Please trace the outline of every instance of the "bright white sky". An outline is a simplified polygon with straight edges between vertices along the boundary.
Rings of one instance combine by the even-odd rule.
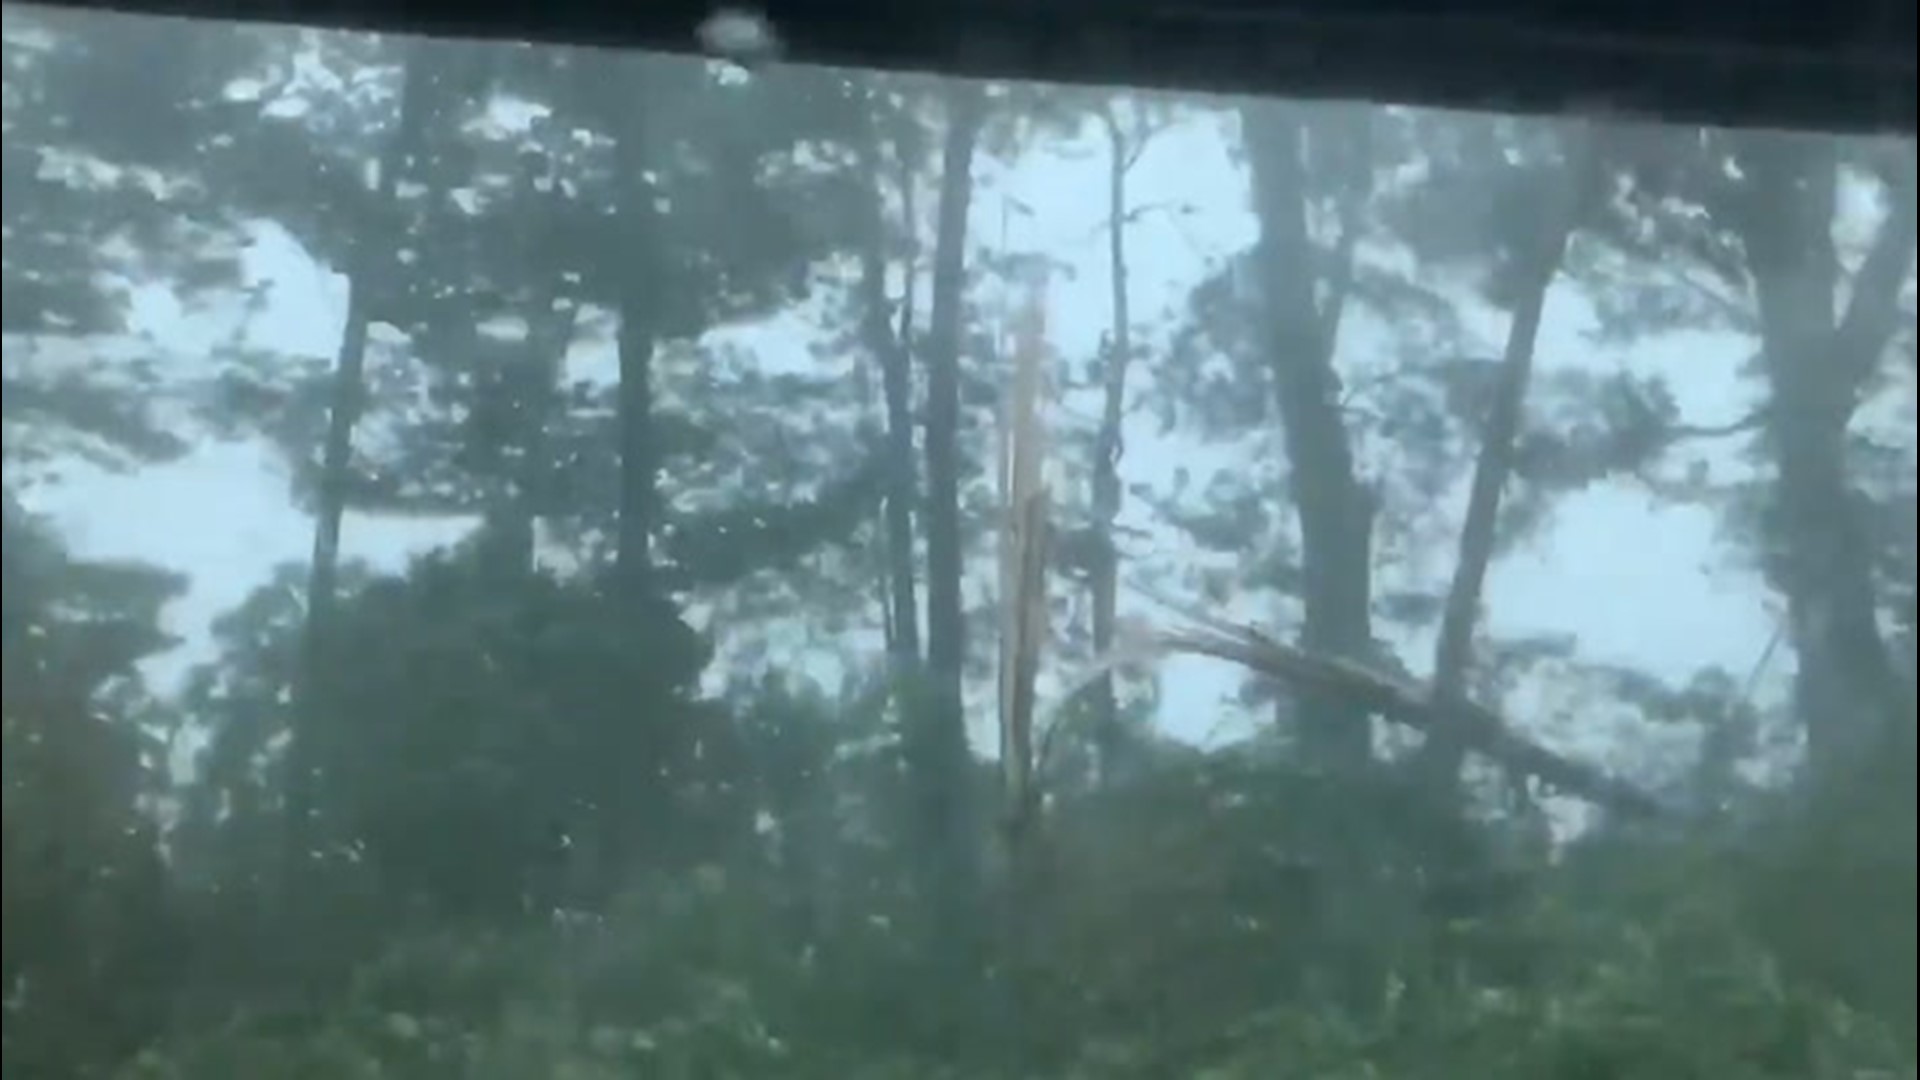
[[[1583,654],[1679,679],[1708,664],[1744,673],[1758,661],[1775,629],[1764,587],[1750,575],[1729,568],[1708,511],[1656,506],[1631,487],[1609,485],[1566,500],[1541,541],[1507,557],[1493,569],[1488,600],[1490,625],[1499,634],[1550,632],[1576,634]],[[208,654],[209,620],[236,604],[278,565],[308,557],[311,522],[288,503],[285,473],[265,446],[214,442],[175,463],[118,476],[76,466],[61,481],[30,492],[29,504],[52,516],[80,554],[148,560],[190,574],[192,589],[167,615],[187,643],[156,670],[167,679]],[[1132,300],[1138,321],[1160,323],[1183,306],[1188,291],[1219,261],[1253,241],[1243,172],[1229,160],[1222,117],[1208,113],[1161,135],[1130,176],[1135,204],[1175,203],[1195,208],[1186,216],[1147,215],[1131,230]],[[1105,159],[1099,141],[1073,151],[1034,155],[1010,168],[983,165],[974,215],[976,244],[999,245],[1009,195],[1034,211],[1005,225],[1012,248],[1045,251],[1074,265],[1076,273],[1052,286],[1051,335],[1064,356],[1087,357],[1111,318],[1103,241]],[[1741,414],[1756,392],[1735,374],[1750,345],[1734,337],[1693,334],[1624,352],[1590,343],[1591,312],[1575,289],[1563,283],[1552,293],[1538,348],[1540,366],[1619,365],[1665,373],[1691,419],[1710,424]],[[264,307],[244,330],[253,344],[295,355],[332,356],[343,319],[345,282],[317,267],[283,235],[267,229],[249,255],[249,275],[268,288]],[[240,309],[185,312],[167,294],[148,289],[138,303],[137,330],[186,371],[237,331]],[[1163,668],[1163,722],[1194,738],[1213,732],[1238,676],[1198,660]],[[377,520],[356,514],[345,525],[346,552],[388,568],[459,535],[461,524]],[[1127,436],[1126,480],[1165,486],[1177,464],[1197,474],[1233,464],[1219,452],[1157,434],[1151,418],[1141,417]],[[744,336],[771,365],[809,364],[805,320],[787,317]],[[1384,330],[1357,317],[1343,331],[1342,353],[1361,356]],[[1504,315],[1470,310],[1470,324],[1494,356],[1506,329]],[[1180,539],[1133,508],[1131,524],[1154,533],[1150,548],[1179,557]],[[1426,670],[1430,645],[1409,641],[1408,661],[1417,672]],[[1727,446],[1713,449],[1715,470],[1734,468]],[[1577,741],[1590,746],[1614,741],[1585,729]],[[1460,512],[1465,489],[1447,495]]]

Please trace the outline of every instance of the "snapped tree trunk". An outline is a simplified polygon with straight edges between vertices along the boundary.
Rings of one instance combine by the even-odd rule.
[[[1036,1032],[1031,1025],[1032,956],[1039,928],[1034,923],[1042,794],[1035,770],[1034,726],[1038,674],[1049,636],[1047,572],[1050,542],[1049,498],[1044,479],[1046,444],[1041,409],[1044,382],[1045,288],[1040,284],[1028,299],[1012,341],[1014,371],[998,424],[999,538],[999,748],[1002,779],[1001,831],[1005,868],[1001,900],[1001,949],[1007,1045],[1018,1061]]]

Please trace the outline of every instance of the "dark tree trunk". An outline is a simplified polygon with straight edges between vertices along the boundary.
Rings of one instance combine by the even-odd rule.
[[[661,283],[654,279],[653,190],[645,175],[646,101],[634,102],[617,135],[614,155],[618,226],[625,246],[621,277],[616,287],[618,372],[617,421],[620,460],[616,539],[618,590],[623,604],[637,605],[649,594],[652,572],[651,540],[656,522],[656,463],[652,439],[653,361],[658,342],[656,295]],[[644,79],[633,79],[636,95],[643,99],[647,91]]]
[[[965,251],[974,154],[986,107],[980,87],[957,83],[950,91],[940,191],[929,331],[925,347],[928,381],[925,434],[928,483],[926,519],[928,562],[928,648],[926,674],[909,710],[906,751],[916,802],[916,841],[926,860],[923,887],[949,945],[942,950],[958,961],[979,944],[979,838],[976,829],[972,763],[963,704],[962,685],[966,646],[958,463],[960,341],[965,299]]]
[[[1261,230],[1254,256],[1262,290],[1264,341],[1272,371],[1302,542],[1304,616],[1303,646],[1316,653],[1365,660],[1372,649],[1370,606],[1370,546],[1374,508],[1372,496],[1359,480],[1339,401],[1340,385],[1332,364],[1340,295],[1337,287],[1324,308],[1316,299],[1317,267],[1325,261],[1307,232],[1307,195],[1302,155],[1305,130],[1299,107],[1263,102],[1242,110],[1243,135],[1251,166],[1254,203]],[[1299,731],[1303,752],[1317,765],[1344,770],[1362,768],[1371,758],[1369,717],[1331,698],[1311,697],[1300,702]],[[1350,244],[1343,238],[1344,257],[1351,258]]]
[[[568,294],[565,271],[553,267],[552,275],[535,293],[525,314],[529,331],[519,356],[491,389],[500,396],[499,411],[507,436],[498,446],[481,448],[495,466],[498,490],[486,513],[485,564],[498,582],[522,582],[536,569],[537,521],[551,510],[550,488],[553,463],[549,435],[558,402],[558,386],[575,332],[578,314],[577,298]],[[527,252],[553,248],[546,236],[561,218],[560,189],[556,176],[550,194],[542,194],[530,174],[521,192],[523,229],[518,241]]]
[[[1512,471],[1515,446],[1534,362],[1535,346],[1548,291],[1564,260],[1566,249],[1593,185],[1593,165],[1585,131],[1571,136],[1564,176],[1557,179],[1560,190],[1529,248],[1514,254],[1523,261],[1518,277],[1520,282],[1500,370],[1475,468],[1452,582],[1445,603],[1433,671],[1432,694],[1446,706],[1464,701],[1472,658],[1473,639],[1495,543],[1501,496]],[[1466,742],[1443,708],[1422,752],[1419,767],[1436,793],[1449,800],[1456,796]]]
[[[1893,195],[1892,213],[1853,282],[1845,315],[1836,321],[1834,305],[1840,265],[1831,234],[1838,178],[1838,147],[1827,137],[1753,133],[1742,138],[1738,152],[1745,179],[1735,211],[1755,286],[1762,332],[1762,362],[1772,391],[1765,432],[1777,467],[1770,534],[1778,541],[1775,578],[1788,598],[1790,635],[1798,660],[1796,703],[1807,730],[1811,772],[1816,780],[1840,777],[1857,758],[1876,753],[1882,739],[1913,720],[1912,688],[1898,674],[1879,631],[1873,554],[1860,497],[1847,477],[1845,447],[1848,425],[1865,381],[1875,369],[1895,328],[1899,293],[1911,269],[1915,247],[1915,197],[1910,157]]]
[[[1119,561],[1115,533],[1122,495],[1118,468],[1121,455],[1127,373],[1132,354],[1126,247],[1127,204],[1126,177],[1135,153],[1118,118],[1110,112],[1104,117],[1110,141],[1108,249],[1110,267],[1112,324],[1105,361],[1102,414],[1095,445],[1091,490],[1095,561],[1091,569],[1093,651],[1097,658],[1112,655],[1116,633]],[[1114,677],[1111,670],[1102,669],[1092,689],[1093,724],[1098,765],[1103,778],[1117,773],[1124,747]]]
[[[623,248],[612,292],[618,323],[616,343],[619,380],[616,400],[619,464],[615,540],[615,580],[609,599],[632,625],[641,626],[655,603],[652,541],[658,515],[656,476],[658,465],[653,438],[653,364],[659,340],[661,277],[652,183],[648,178],[647,142],[651,91],[644,62],[627,64],[631,101],[616,121],[613,181],[617,197],[616,222]],[[636,792],[617,764],[610,762],[597,791],[592,838],[586,853],[588,887],[595,902],[608,903],[622,888],[638,842]]]
[[[374,308],[384,290],[392,287],[391,237],[382,226],[395,216],[395,194],[400,177],[416,153],[424,133],[430,79],[425,76],[425,45],[410,45],[403,59],[399,107],[395,127],[378,159],[374,189],[368,195],[375,224],[352,241],[345,270],[348,281],[347,314],[333,374],[318,485],[299,688],[295,698],[295,718],[287,755],[287,815],[289,855],[295,866],[304,864],[314,847],[313,820],[317,762],[313,744],[317,736],[319,686],[326,676],[331,621],[337,598],[342,528],[352,485],[353,432],[364,404],[366,355]]]
[[[886,542],[889,646],[903,671],[917,667],[920,650],[914,555],[913,504],[917,488],[911,399],[912,379],[910,346],[913,268],[910,257],[906,268],[907,290],[901,301],[897,327],[893,320],[885,283],[887,230],[881,176],[881,155],[878,136],[869,128],[863,150],[870,191],[870,212],[866,224],[868,234],[862,247],[862,327],[867,349],[881,368],[885,419],[885,446],[888,457],[884,519]],[[914,227],[911,174],[902,177],[902,194],[908,231]]]

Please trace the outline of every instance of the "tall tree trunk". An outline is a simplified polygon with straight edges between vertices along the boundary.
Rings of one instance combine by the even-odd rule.
[[[862,326],[867,348],[881,367],[885,417],[885,440],[888,456],[884,521],[886,540],[889,646],[903,670],[911,670],[918,663],[920,651],[914,566],[913,503],[916,486],[911,388],[910,336],[913,268],[910,255],[905,277],[909,284],[901,302],[897,329],[890,315],[892,306],[887,295],[886,225],[879,139],[870,128],[863,149],[869,186],[870,211],[861,256]],[[914,228],[911,174],[902,177],[907,230]]]
[[[1593,187],[1592,150],[1587,132],[1574,133],[1567,149],[1565,172],[1549,213],[1544,215],[1529,248],[1513,254],[1522,261],[1520,286],[1508,332],[1496,388],[1486,420],[1461,533],[1454,576],[1445,602],[1430,691],[1441,705],[1458,703],[1466,692],[1474,634],[1495,542],[1501,495],[1512,470],[1515,446],[1534,362],[1535,346],[1547,295],[1565,257],[1566,248]],[[1457,793],[1465,743],[1457,723],[1449,723],[1444,708],[1437,714],[1438,725],[1429,735],[1418,766],[1436,793],[1451,800]]]
[[[657,513],[656,460],[653,436],[653,367],[659,336],[661,278],[653,184],[648,175],[649,112],[655,107],[649,61],[632,57],[617,68],[627,79],[630,102],[615,123],[613,156],[616,222],[623,246],[613,290],[618,326],[616,338],[618,373],[616,420],[619,458],[615,580],[610,599],[634,626],[645,625],[645,614],[655,602],[652,542]],[[603,904],[617,896],[635,852],[635,789],[610,761],[597,791],[592,840],[585,855],[592,899]]]
[[[551,475],[553,466],[548,427],[554,418],[557,383],[575,332],[578,307],[559,296],[557,289],[544,293],[532,320],[520,368],[506,392],[514,398],[520,454],[518,462],[507,462],[500,502],[488,511],[487,527],[494,532],[488,543],[487,561],[503,581],[522,581],[536,569],[537,521],[550,510]]]
[[[569,295],[564,272],[557,272],[535,292],[526,312],[527,334],[520,353],[492,389],[501,396],[499,412],[506,437],[487,455],[496,465],[499,488],[486,513],[484,563],[500,582],[522,582],[536,567],[537,520],[549,510],[552,463],[549,428],[558,402],[557,392],[578,319],[577,299]],[[523,183],[520,243],[528,252],[550,248],[547,238],[561,218],[563,197],[557,176],[545,177],[553,183],[547,194],[540,193],[536,176],[528,174]]]
[[[326,676],[332,615],[337,596],[342,528],[352,482],[352,436],[364,402],[366,356],[373,309],[380,291],[390,286],[392,238],[384,225],[393,216],[398,179],[423,139],[429,80],[424,76],[425,46],[414,42],[404,52],[396,124],[378,158],[374,188],[368,195],[375,223],[353,238],[347,260],[347,311],[332,380],[315,510],[315,527],[307,587],[307,607],[294,723],[287,754],[287,813],[289,856],[296,867],[305,863],[314,845],[313,820],[317,762],[313,747],[320,710],[317,687]]]
[[[1265,102],[1247,106],[1242,113],[1243,136],[1251,166],[1254,202],[1261,233],[1253,256],[1262,287],[1264,338],[1273,376],[1302,542],[1304,607],[1302,646],[1316,653],[1365,660],[1372,649],[1370,606],[1370,544],[1374,511],[1372,495],[1360,482],[1339,402],[1340,387],[1332,364],[1342,292],[1337,280],[1325,306],[1316,301],[1317,267],[1326,260],[1308,236],[1306,187],[1302,155],[1306,126],[1299,106]],[[1300,702],[1299,733],[1305,755],[1319,766],[1341,770],[1363,768],[1371,758],[1370,718],[1336,699],[1315,696]],[[1349,215],[1340,253],[1350,261],[1353,215]]]
[[[1914,263],[1916,194],[1911,143],[1887,164],[1892,210],[1849,284],[1845,308],[1835,319],[1839,263],[1833,237],[1842,142],[1826,136],[1751,132],[1735,145],[1743,182],[1734,195],[1733,219],[1743,239],[1760,317],[1762,365],[1770,390],[1763,434],[1776,468],[1763,540],[1770,545],[1769,576],[1788,599],[1788,635],[1796,653],[1795,708],[1807,738],[1806,784],[1814,811],[1791,839],[1790,874],[1759,889],[1757,897],[1784,961],[1861,1003],[1911,1015],[1915,989],[1912,965],[1886,964],[1886,956],[1912,943],[1914,892],[1914,686],[1911,667],[1897,663],[1879,629],[1874,556],[1864,496],[1850,482],[1846,462],[1849,421],[1901,321],[1900,302]],[[1804,933],[1808,914],[1844,932]]]
[[[965,929],[976,911],[977,841],[973,827],[972,772],[962,694],[965,647],[958,461],[960,339],[964,313],[967,228],[972,191],[972,163],[985,109],[984,93],[978,85],[955,83],[948,92],[948,125],[943,155],[927,349],[928,397],[926,412],[928,601],[928,644],[926,694],[909,722],[907,751],[919,809],[916,820],[932,877],[926,883],[939,914],[962,939],[978,940]]]
[[[649,85],[642,62],[629,61],[635,97],[615,137],[614,162],[618,225],[624,246],[621,277],[616,291],[618,372],[617,417],[620,461],[616,540],[616,557],[621,603],[634,606],[648,594],[652,573],[651,539],[656,522],[656,463],[652,443],[653,361],[658,342],[656,295],[662,283],[655,279],[654,236],[654,192],[647,174],[646,149]]]
[[[1837,144],[1825,136],[1754,133],[1741,137],[1737,151],[1745,181],[1735,213],[1755,285],[1762,333],[1762,363],[1772,391],[1765,432],[1778,470],[1773,492],[1774,535],[1779,545],[1775,577],[1788,598],[1790,635],[1798,660],[1795,703],[1807,730],[1810,767],[1816,781],[1840,779],[1859,756],[1875,754],[1890,731],[1912,723],[1913,696],[1889,656],[1878,626],[1873,556],[1860,499],[1848,480],[1845,457],[1846,432],[1864,383],[1874,371],[1896,326],[1899,294],[1912,267],[1915,248],[1915,196],[1911,156],[1899,163],[1891,213],[1853,281],[1845,314],[1834,318],[1839,263],[1832,236],[1839,168]]]
[[[1115,644],[1119,561],[1115,531],[1121,504],[1119,469],[1128,367],[1132,357],[1126,233],[1128,211],[1126,177],[1138,150],[1130,143],[1118,117],[1110,107],[1103,115],[1110,142],[1108,248],[1111,282],[1111,328],[1105,360],[1102,416],[1095,443],[1091,489],[1095,560],[1091,574],[1093,651],[1096,657],[1110,657]],[[1114,677],[1110,669],[1102,668],[1092,689],[1093,725],[1099,773],[1110,778],[1118,769],[1123,740]]]
[[[1340,400],[1340,382],[1332,361],[1371,163],[1365,127],[1359,127],[1349,170],[1332,170],[1346,191],[1341,201],[1342,233],[1330,259],[1308,233],[1307,107],[1271,102],[1250,104],[1242,111],[1242,127],[1252,175],[1253,201],[1261,232],[1252,256],[1264,304],[1259,313],[1301,537],[1301,586],[1305,612],[1300,645],[1313,653],[1367,662],[1372,651],[1370,546],[1374,513],[1372,496],[1359,479]],[[1317,853],[1319,889],[1329,898],[1315,977],[1327,979],[1327,992],[1362,1014],[1378,1005],[1385,968],[1371,929],[1351,915],[1382,888],[1376,868],[1350,845],[1329,845]],[[1370,712],[1330,694],[1306,692],[1295,700],[1295,722],[1301,756],[1315,769],[1337,774],[1359,773],[1372,762]],[[1326,113],[1313,127],[1315,164],[1331,165],[1342,147]],[[1343,831],[1338,820],[1327,822],[1328,833]],[[1315,297],[1324,281],[1325,304]],[[1333,263],[1323,279],[1316,268]]]

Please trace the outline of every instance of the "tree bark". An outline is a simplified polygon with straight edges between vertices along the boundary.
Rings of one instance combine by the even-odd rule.
[[[653,361],[658,342],[654,242],[654,192],[646,174],[648,85],[635,64],[635,98],[615,139],[614,158],[617,222],[624,244],[623,272],[616,292],[618,372],[617,415],[620,462],[616,539],[616,570],[623,604],[639,604],[649,593],[652,575],[652,540],[656,514],[656,462],[652,443]]]
[[[1091,487],[1095,558],[1091,580],[1093,652],[1096,657],[1111,656],[1116,635],[1119,557],[1114,533],[1122,499],[1118,467],[1121,456],[1127,372],[1132,356],[1126,239],[1127,207],[1126,178],[1136,151],[1110,107],[1103,115],[1110,142],[1108,248],[1110,269],[1112,325],[1105,360],[1102,415],[1095,445]],[[1113,672],[1103,667],[1091,689],[1095,745],[1099,770],[1104,778],[1116,774],[1123,741]]]
[[[971,767],[962,692],[966,646],[958,466],[960,336],[964,313],[967,225],[972,193],[972,163],[985,112],[984,92],[976,85],[954,84],[948,96],[948,126],[943,153],[929,331],[926,346],[928,397],[926,411],[928,606],[927,698],[911,725],[909,746],[921,808],[922,841],[938,870],[931,886],[946,904],[966,904],[972,893],[977,842],[972,830]]]
[[[553,466],[548,427],[555,414],[558,386],[577,327],[578,305],[561,270],[554,268],[548,281],[542,282],[526,307],[527,337],[516,360],[490,389],[500,395],[499,414],[507,423],[507,437],[485,454],[496,465],[499,488],[486,512],[483,565],[500,582],[523,582],[535,569],[537,558],[537,522],[550,508],[549,488]],[[523,177],[520,244],[529,252],[549,247],[548,235],[562,216],[557,176],[549,194],[540,193],[533,174]],[[508,451],[511,446],[519,450],[518,461]]]
[[[1340,386],[1332,364],[1340,302],[1337,288],[1324,307],[1315,298],[1316,268],[1323,260],[1307,231],[1307,194],[1302,155],[1306,128],[1299,106],[1265,102],[1247,106],[1242,113],[1243,135],[1251,165],[1254,203],[1261,230],[1254,256],[1266,304],[1262,316],[1302,541],[1304,617],[1303,646],[1318,654],[1365,661],[1372,648],[1370,605],[1370,548],[1373,498],[1360,482],[1339,401]],[[1339,700],[1311,694],[1300,703],[1299,728],[1302,751],[1317,765],[1342,770],[1361,768],[1372,758],[1369,719]]]
[[[1501,367],[1477,459],[1459,545],[1455,572],[1445,603],[1430,688],[1438,709],[1437,720],[1421,753],[1418,767],[1437,794],[1449,799],[1456,797],[1466,743],[1460,724],[1449,721],[1450,709],[1464,701],[1472,659],[1473,639],[1495,543],[1501,495],[1511,472],[1545,301],[1593,185],[1592,153],[1587,132],[1572,135],[1560,188],[1529,249],[1516,254],[1527,262],[1521,275],[1522,284],[1509,327]]]
[[[381,290],[389,287],[391,239],[376,226],[353,238],[345,271],[348,284],[347,311],[333,375],[318,485],[314,534],[307,587],[307,605],[293,727],[287,754],[286,806],[289,855],[295,866],[304,864],[312,853],[317,759],[313,749],[320,709],[316,687],[325,679],[332,617],[337,598],[342,530],[352,482],[352,437],[364,403],[366,355],[374,308]],[[415,42],[404,51],[396,126],[380,153],[370,200],[374,221],[387,221],[395,205],[397,185],[422,137],[429,90],[423,46]]]
[[[1898,296],[1912,268],[1915,246],[1915,196],[1911,156],[1894,186],[1892,211],[1854,280],[1845,314],[1835,319],[1839,263],[1832,236],[1839,171],[1838,146],[1825,136],[1754,133],[1742,136],[1736,151],[1745,180],[1735,209],[1761,316],[1763,367],[1772,392],[1764,430],[1778,471],[1773,490],[1773,535],[1779,546],[1774,576],[1788,599],[1789,635],[1798,659],[1795,702],[1807,730],[1809,762],[1814,780],[1842,782],[1848,767],[1879,752],[1883,739],[1912,724],[1913,692],[1898,673],[1879,631],[1873,555],[1860,503],[1845,470],[1847,429],[1866,379],[1877,367],[1896,325]]]
[[[861,258],[862,329],[868,351],[880,365],[885,418],[885,443],[888,456],[884,520],[886,541],[889,647],[903,671],[917,666],[920,657],[919,622],[914,565],[913,501],[917,489],[911,399],[911,285],[901,301],[898,328],[893,321],[886,286],[886,225],[881,174],[881,155],[878,135],[869,128],[863,148],[870,206]],[[914,230],[911,174],[901,177],[907,231]],[[909,257],[905,278],[911,281],[915,270]]]
[[[630,64],[630,101],[615,130],[613,156],[616,220],[623,248],[613,292],[618,322],[616,342],[619,379],[616,401],[619,465],[614,588],[610,599],[630,625],[644,626],[656,600],[652,543],[657,520],[657,461],[653,439],[653,364],[659,338],[661,276],[653,182],[647,177],[650,110],[655,107],[646,63]],[[600,787],[585,864],[593,898],[609,902],[622,887],[636,847],[636,799],[631,785],[623,782],[616,763],[609,763]]]

